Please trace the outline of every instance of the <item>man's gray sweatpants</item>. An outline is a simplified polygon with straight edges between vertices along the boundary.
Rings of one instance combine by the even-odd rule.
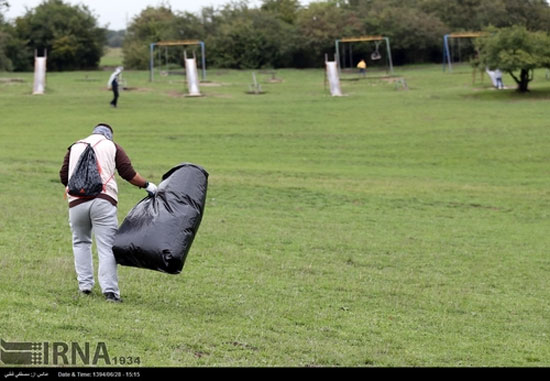
[[[105,199],[97,198],[69,208],[69,223],[71,227],[76,274],[80,290],[91,290],[94,285],[94,274],[92,252],[92,230],[95,237],[99,261],[98,278],[102,293],[113,292],[120,298],[120,293],[118,285],[117,266],[112,248],[116,232],[118,228],[117,208]]]

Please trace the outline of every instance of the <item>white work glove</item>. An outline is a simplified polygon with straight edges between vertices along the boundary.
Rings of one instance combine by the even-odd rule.
[[[145,189],[150,197],[155,195],[157,191],[157,187],[155,184],[148,182],[147,181],[145,185]]]

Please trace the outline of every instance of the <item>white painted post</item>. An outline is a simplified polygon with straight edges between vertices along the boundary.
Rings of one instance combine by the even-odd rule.
[[[326,61],[326,68],[327,76],[330,87],[330,91],[332,96],[341,96],[343,95],[341,91],[337,62],[335,61]]]
[[[44,57],[37,57],[37,53],[35,49],[35,63],[34,72],[33,95],[39,95],[44,94],[46,85],[46,68],[47,54],[45,53]]]
[[[201,96],[199,85],[199,81],[197,67],[195,58],[185,58],[186,75],[187,79],[189,96]]]

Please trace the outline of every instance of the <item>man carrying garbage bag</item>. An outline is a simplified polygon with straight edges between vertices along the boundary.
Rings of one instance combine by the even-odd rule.
[[[72,233],[72,240],[75,268],[80,292],[86,295],[90,294],[94,286],[94,275],[92,255],[92,231],[95,236],[99,261],[98,278],[101,290],[108,302],[121,302],[117,271],[117,265],[112,250],[112,246],[118,227],[117,211],[118,189],[114,175],[116,170],[123,179],[138,187],[144,188],[150,196],[156,194],[156,185],[148,182],[138,173],[134,169],[129,158],[121,146],[113,141],[113,128],[105,123],[100,123],[94,127],[92,134],[84,139],[76,142],[69,147],[59,173],[62,184],[66,186],[69,206],[69,222]],[[89,148],[93,149],[101,183],[97,194],[84,193],[84,188],[82,195],[70,191],[70,182],[74,183],[79,165],[82,161],[81,156]]]

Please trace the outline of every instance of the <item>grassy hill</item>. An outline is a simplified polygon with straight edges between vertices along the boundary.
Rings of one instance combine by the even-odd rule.
[[[453,73],[443,72],[440,65],[397,67],[395,76],[406,80],[408,90],[377,72],[369,72],[366,79],[356,80],[356,74],[346,74],[341,83],[345,97],[332,98],[324,87],[324,70],[279,70],[274,73],[256,71],[265,95],[246,95],[252,72],[209,69],[201,98],[186,98],[184,78],[158,76],[159,82],[149,83],[147,72],[125,71],[123,77],[129,90],[121,92],[118,109],[109,108],[108,71],[48,73],[46,95],[32,97],[32,73],[0,74],[0,207],[0,337],[8,341],[106,343],[111,359],[128,358],[142,366],[549,366],[550,307],[549,213],[550,199],[548,106],[550,86],[542,71],[536,73],[530,94],[492,90],[488,78],[473,83],[469,67],[456,67]],[[99,121],[113,125],[115,140],[125,148],[137,170],[156,184],[171,167],[183,161],[199,164],[210,173],[208,196],[203,220],[182,273],[175,276],[134,268],[118,267],[123,304],[106,304],[97,286],[90,298],[77,295],[67,208],[58,174],[67,146],[88,134]],[[119,222],[146,193],[117,178],[120,190]],[[116,65],[114,57],[105,58],[101,65]],[[511,77],[504,77],[505,86],[513,87]]]

